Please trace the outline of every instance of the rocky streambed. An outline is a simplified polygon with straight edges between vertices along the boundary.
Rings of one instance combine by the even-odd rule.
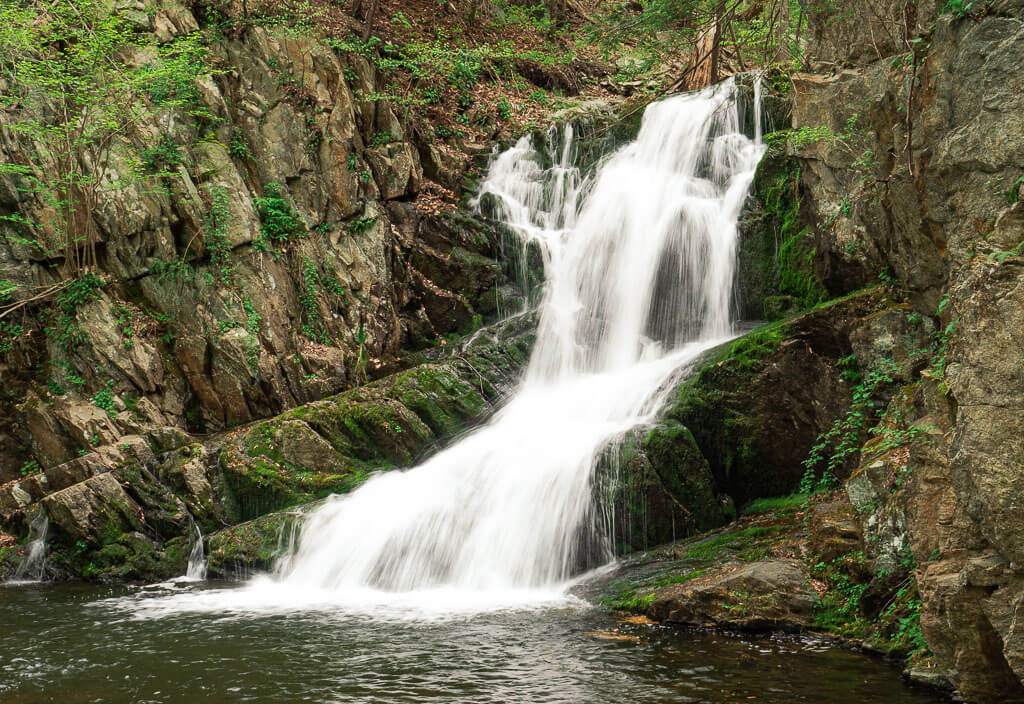
[[[925,647],[918,619],[919,599],[911,581],[905,577],[890,594],[873,579],[865,558],[855,511],[843,494],[811,496],[795,495],[753,502],[739,519],[723,528],[627,557],[608,572],[577,587],[577,593],[598,603],[630,623],[658,624],[682,629],[747,634],[800,634],[824,637],[835,645],[887,660],[908,680],[933,689],[935,697],[945,698],[953,689]]]

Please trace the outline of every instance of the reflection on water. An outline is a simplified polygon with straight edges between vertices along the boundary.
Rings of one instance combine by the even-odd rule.
[[[779,637],[744,639],[705,633],[684,633],[656,626],[618,623],[606,614],[575,601],[531,610],[512,610],[428,619],[384,618],[371,611],[357,614],[332,607],[320,610],[219,613],[165,613],[138,608],[153,596],[211,588],[183,582],[142,589],[77,585],[0,587],[0,702],[19,704],[30,702],[138,702],[142,703],[241,702],[633,702],[644,703],[681,702],[787,704],[814,702],[833,704],[927,703],[941,700],[905,686],[894,669],[886,664],[810,639]]]

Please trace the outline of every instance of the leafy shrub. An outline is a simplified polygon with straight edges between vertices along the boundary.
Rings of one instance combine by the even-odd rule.
[[[283,243],[293,238],[301,237],[306,231],[304,224],[281,193],[281,185],[271,182],[264,186],[264,196],[255,198],[255,202],[262,224],[262,234],[265,239],[274,243]]]

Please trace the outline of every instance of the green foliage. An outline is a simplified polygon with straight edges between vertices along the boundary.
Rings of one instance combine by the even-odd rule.
[[[405,21],[394,22],[393,34],[386,43],[374,36],[364,41],[353,36],[330,38],[329,43],[339,54],[359,56],[371,62],[383,79],[383,87],[372,93],[355,90],[357,99],[367,102],[385,100],[394,106],[402,106],[423,118],[426,114],[430,123],[442,129],[436,132],[441,137],[458,132],[445,124],[436,124],[447,116],[464,125],[484,125],[495,115],[507,120],[511,115],[511,107],[507,102],[495,104],[493,112],[475,102],[474,90],[487,78],[517,80],[517,65],[524,61],[549,69],[570,65],[576,58],[570,44],[547,33],[549,25],[543,12],[538,17],[533,9],[502,3],[503,18],[491,24],[495,39],[470,43],[443,26],[434,27],[432,38],[411,30]],[[346,70],[346,79],[352,84],[358,84],[356,71]],[[444,105],[444,111],[423,111],[423,107]]]
[[[64,377],[68,382],[80,387],[85,386],[85,380],[75,372],[69,362],[62,362],[59,366],[64,370]]]
[[[878,274],[878,280],[884,286],[891,286],[896,283],[896,277],[892,273],[892,267],[886,264]]]
[[[134,317],[131,309],[122,304],[118,304],[114,310],[115,318],[122,336],[122,344],[127,350],[134,346]]]
[[[54,309],[49,316],[50,322],[45,329],[45,333],[57,342],[66,352],[70,352],[85,340],[85,335],[77,322],[77,312],[81,306],[98,298],[100,289],[103,285],[103,280],[95,273],[87,273],[70,281],[55,298]]]
[[[606,58],[612,59],[625,53],[634,60],[612,80],[631,80],[647,77],[657,79],[659,67],[667,54],[681,51],[692,56],[707,56],[701,41],[716,21],[721,20],[721,51],[733,57],[740,57],[747,67],[780,68],[769,77],[795,69],[805,64],[807,7],[798,0],[784,0],[772,3],[723,3],[718,0],[648,0],[638,4],[609,3],[593,12],[588,25],[583,32],[587,42],[600,48]],[[710,56],[703,68],[709,68]],[[784,83],[788,90],[788,79]]]
[[[998,252],[993,252],[989,257],[991,261],[994,261],[1001,265],[1008,258],[1021,256],[1024,252],[1024,240],[1012,248]]]
[[[860,601],[869,586],[856,580],[846,570],[848,559],[863,564],[865,559],[863,553],[859,553],[851,558],[837,558],[829,562],[819,562],[812,566],[812,574],[829,585],[829,589],[821,596],[815,606],[814,623],[816,627],[845,636],[862,637],[866,635],[869,629],[869,623],[861,616]]]
[[[0,302],[6,303],[11,301],[13,297],[13,293],[21,287],[17,284],[7,280],[0,279]]]
[[[156,145],[144,149],[139,153],[143,169],[150,173],[160,173],[174,168],[183,163],[183,156],[173,138],[165,134]]]
[[[890,625],[889,647],[894,650],[904,652],[910,655],[929,652],[929,647],[922,631],[920,620],[922,605],[916,586],[912,580],[909,580],[899,588],[889,604],[880,615],[879,621]]]
[[[246,360],[248,368],[255,374],[258,370],[259,356],[260,352],[259,331],[260,325],[262,321],[262,317],[249,300],[245,299],[242,304],[246,315],[246,323],[245,328],[249,336],[246,346]]]
[[[356,219],[349,223],[347,227],[349,234],[354,235],[358,235],[365,232],[376,222],[377,218],[375,215],[367,218]]]
[[[869,430],[879,438],[878,442],[872,444],[872,452],[883,452],[907,446],[921,440],[930,430],[934,430],[936,426],[905,426],[902,419],[890,418],[888,413],[883,418],[883,422]]]
[[[41,472],[42,470],[38,462],[34,459],[31,459],[22,464],[19,470],[20,477],[26,477]]]
[[[111,389],[112,383],[108,381],[104,389],[99,391],[93,396],[92,400],[95,405],[106,412],[110,418],[116,417],[116,411],[114,399],[114,394]]]
[[[865,573],[866,558],[862,552],[854,553],[828,561],[820,560],[811,566],[812,576],[826,586],[815,607],[815,626],[828,632],[846,636],[866,639],[876,648],[895,655],[920,656],[928,653],[928,646],[921,629],[920,618],[922,605],[918,592],[914,575],[917,565],[910,550],[905,547],[898,568],[906,576],[877,615],[869,619],[860,606],[869,585],[857,578]],[[877,577],[887,577],[888,573],[879,572]]]
[[[231,216],[228,193],[223,187],[213,186],[207,190],[210,201],[207,211],[205,225],[203,232],[204,244],[211,263],[215,268],[217,280],[222,284],[226,285],[233,282],[235,268],[231,260],[231,245],[228,233],[228,228]]]
[[[168,279],[172,281],[190,281],[195,277],[195,272],[191,265],[181,257],[168,261],[157,259],[153,261],[150,268],[150,272],[161,280]]]
[[[789,142],[794,148],[799,149],[811,144],[824,143],[832,143],[838,141],[840,137],[829,127],[825,125],[818,126],[802,126],[788,133],[788,138]]]
[[[938,380],[940,389],[945,394],[948,390],[945,381],[945,376],[947,361],[948,347],[956,333],[959,316],[955,316],[942,328],[933,333],[934,344],[933,342],[932,362],[928,370],[929,375]],[[945,294],[938,305],[935,316],[940,316],[950,302],[949,294]]]
[[[973,15],[979,8],[980,3],[976,0],[947,0],[942,9],[942,13],[947,14],[951,14],[958,18],[964,18]]]
[[[1011,205],[1017,203],[1019,199],[1022,186],[1024,186],[1024,175],[1021,175],[1012,183],[1005,193],[1007,200]]]
[[[0,353],[8,352],[14,350],[14,342],[24,334],[25,328],[20,324],[0,319]]]
[[[153,104],[160,107],[172,107],[180,109],[195,117],[210,120],[213,116],[203,104],[202,95],[196,81],[197,77],[211,72],[208,56],[208,49],[195,37],[183,37],[159,47],[156,60],[146,65],[143,70],[148,95]]]
[[[878,368],[871,370],[853,390],[851,406],[844,415],[836,419],[831,427],[817,438],[803,464],[805,470],[799,488],[800,494],[811,495],[835,486],[838,482],[838,474],[849,457],[859,452],[867,423],[876,417],[877,396],[886,387],[892,384],[899,367],[892,359],[881,361]]]
[[[262,236],[269,245],[282,244],[306,234],[306,228],[302,221],[286,199],[281,195],[281,185],[271,182],[264,186],[264,196],[255,198],[255,204],[262,223]]]
[[[350,153],[345,164],[348,170],[356,174],[356,175],[362,183],[368,183],[372,176],[368,170],[359,168],[358,156],[354,153]]]
[[[844,380],[852,384],[860,384],[862,377],[857,361],[856,354],[851,354],[836,361],[837,365],[841,370],[841,375]]]
[[[113,180],[96,178],[117,150],[127,151],[135,127],[152,115],[151,106],[177,105],[187,81],[190,102],[199,98],[194,79],[201,71],[197,52],[205,52],[193,39],[180,39],[159,47],[153,34],[135,32],[123,12],[104,0],[58,0],[46,4],[9,2],[0,5],[0,76],[5,88],[0,94],[0,109],[9,110],[13,119],[5,125],[15,134],[32,141],[36,148],[26,151],[26,161],[0,163],[0,174],[14,178],[17,189],[35,197],[45,208],[47,222],[36,223],[19,216],[20,236],[49,258],[62,257],[65,276],[73,277],[87,268],[95,268],[97,232],[88,216],[104,192],[125,188],[146,174],[129,174]],[[167,143],[142,150],[147,172],[181,160]],[[148,44],[155,58],[141,66],[124,58],[144,55]]]
[[[510,119],[512,115],[512,110],[511,105],[506,98],[502,97],[498,102],[497,107],[497,111],[500,118],[506,121]]]
[[[323,322],[320,314],[317,294],[321,287],[321,282],[319,270],[315,262],[306,255],[302,255],[302,279],[299,289],[299,301],[302,307],[304,315],[304,321],[302,327],[303,334],[310,339],[326,342],[326,332],[323,327]]]
[[[377,147],[384,146],[396,141],[395,136],[390,132],[377,132],[370,138],[370,147]]]
[[[228,147],[229,153],[236,158],[244,160],[252,159],[248,141],[243,133],[236,129],[232,134]]]

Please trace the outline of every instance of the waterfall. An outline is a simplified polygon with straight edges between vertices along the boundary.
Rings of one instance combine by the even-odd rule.
[[[47,514],[41,510],[32,520],[29,525],[29,533],[23,555],[10,580],[11,583],[41,581],[45,574],[46,550],[46,541],[49,524]]]
[[[588,178],[572,167],[573,130],[565,128],[555,163],[547,168],[527,137],[496,159],[480,191],[496,197],[501,219],[525,240],[537,242],[542,249],[547,282],[541,305],[537,342],[525,378],[511,400],[488,424],[416,468],[380,474],[351,495],[332,498],[307,518],[295,553],[283,562],[275,578],[286,584],[330,590],[361,588],[406,591],[440,587],[485,590],[561,585],[586,563],[587,531],[592,519],[591,478],[596,456],[610,439],[649,419],[657,409],[658,391],[673,371],[730,334],[729,310],[737,243],[736,222],[763,148],[740,133],[735,86],[731,81],[700,93],[669,98],[647,108],[637,139],[614,153]]]
[[[204,550],[204,541],[202,533],[198,525],[193,519],[192,525],[195,530],[196,536],[187,564],[186,579],[190,581],[202,581],[206,579],[207,571],[207,562]]]
[[[294,550],[277,562],[274,574],[255,578],[243,590],[199,593],[187,608],[294,608],[298,605],[343,604],[351,608],[489,608],[561,598],[570,578],[613,557],[594,500],[594,466],[603,447],[632,428],[653,419],[676,371],[731,335],[730,309],[737,241],[736,223],[764,147],[741,134],[736,86],[730,81],[702,92],[671,97],[646,108],[637,139],[615,151],[586,174],[573,166],[574,128],[548,134],[549,153],[538,152],[528,137],[495,158],[480,191],[494,214],[518,236],[542,250],[546,282],[540,303],[537,341],[524,377],[506,405],[489,422],[415,468],[379,473],[351,494],[331,497],[306,516]]]

